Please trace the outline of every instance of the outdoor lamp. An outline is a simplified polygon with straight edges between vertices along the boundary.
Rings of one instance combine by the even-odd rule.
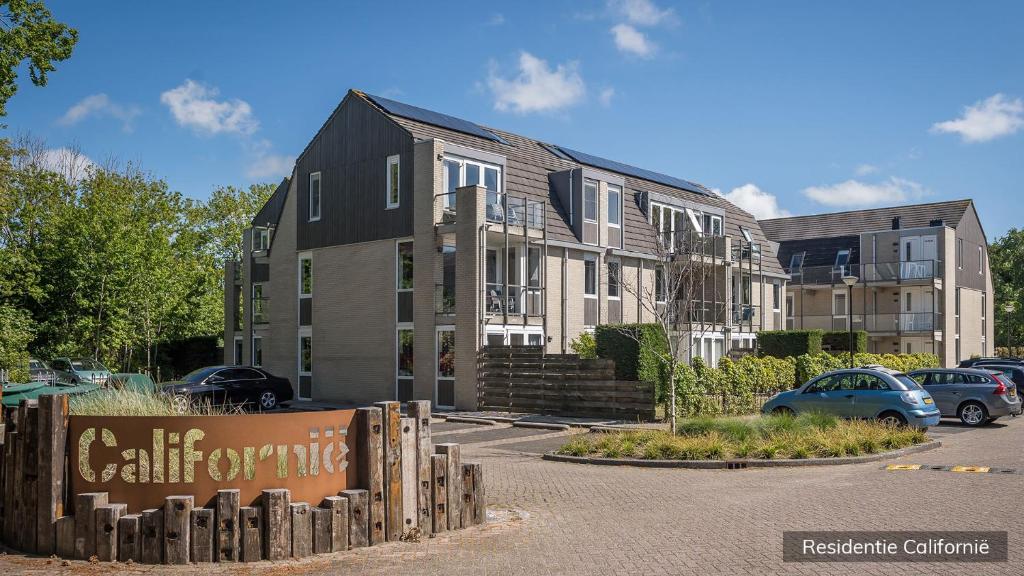
[[[852,292],[852,288],[859,281],[858,277],[851,274],[842,276],[842,280],[848,288],[848,301],[847,299],[848,313],[849,343],[849,367],[854,369],[854,336],[853,325],[852,302],[853,297]]]

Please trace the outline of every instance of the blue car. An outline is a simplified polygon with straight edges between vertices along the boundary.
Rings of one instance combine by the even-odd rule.
[[[833,371],[814,378],[799,388],[777,394],[766,402],[761,411],[766,414],[793,414],[805,412],[819,412],[847,418],[873,419],[892,425],[903,425],[923,429],[938,424],[941,416],[930,394],[908,375],[879,366],[868,366],[860,368]]]

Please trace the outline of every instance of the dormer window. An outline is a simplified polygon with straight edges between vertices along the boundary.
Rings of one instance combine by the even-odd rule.
[[[841,273],[845,275],[850,259],[850,249],[842,249],[837,252],[835,263],[835,269]]]
[[[269,229],[264,227],[253,228],[253,236],[252,249],[254,252],[267,250],[269,247]]]
[[[798,252],[791,255],[790,267],[790,272],[798,272],[802,270],[803,262],[806,252]]]

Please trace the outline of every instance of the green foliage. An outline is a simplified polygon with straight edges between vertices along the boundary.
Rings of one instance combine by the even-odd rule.
[[[668,343],[661,325],[655,324],[622,324],[620,325],[600,325],[595,328],[596,352],[598,358],[608,358],[615,361],[617,379],[642,381],[656,383],[656,402],[663,402],[667,394],[670,359]]]
[[[816,354],[821,352],[823,332],[819,330],[778,330],[759,332],[757,336],[760,354],[764,356],[773,356],[779,358],[794,357],[803,354]]]
[[[93,356],[116,370],[128,371],[155,366],[163,344],[198,337],[219,337],[223,327],[223,266],[226,258],[236,258],[243,231],[256,209],[272,193],[273,185],[256,185],[244,190],[230,187],[217,190],[206,203],[184,198],[165,183],[131,165],[81,168],[81,160],[70,156],[56,172],[43,158],[44,144],[26,140],[15,147],[0,138],[0,303],[28,314],[35,332],[28,350],[44,359],[60,355]]]
[[[842,420],[834,416],[809,413],[796,416],[760,416],[753,418],[726,418],[702,417],[682,420],[677,427],[678,436],[664,431],[642,430],[602,434],[598,437],[578,436],[558,450],[560,454],[617,458],[691,460],[720,460],[730,458],[756,458],[769,459],[786,458],[835,457],[866,454],[901,448],[924,442],[928,439],[920,430],[886,426],[872,421]]]
[[[6,116],[6,103],[16,93],[18,70],[27,59],[31,82],[37,86],[46,86],[47,74],[55,70],[53,63],[69,59],[78,37],[77,31],[55,20],[41,1],[25,0],[2,0],[0,4],[0,116]]]
[[[581,358],[586,359],[597,359],[596,342],[594,335],[589,332],[582,332],[578,337],[570,341],[570,349]]]
[[[27,382],[29,377],[28,368],[29,355],[28,348],[29,344],[34,337],[34,326],[32,320],[26,312],[8,305],[0,304],[0,368],[9,371],[8,379],[12,382]]]
[[[994,293],[995,343],[998,347],[1024,346],[1024,229],[1012,228],[988,246],[988,262],[992,276]]]
[[[1024,357],[1024,346],[1014,346],[1010,347],[997,347],[995,351],[995,355],[1001,358],[1019,358]]]
[[[849,352],[850,348],[850,335],[849,331],[827,331],[822,334],[822,347],[830,350],[834,352],[839,351]],[[868,332],[861,330],[859,331],[854,331],[854,347],[855,353],[866,353],[868,344]]]
[[[941,366],[938,356],[929,353],[907,354],[854,354],[854,366],[879,365],[902,372],[907,372],[924,368],[932,368]],[[835,355],[823,353],[816,355],[802,355],[796,358],[796,384],[800,385],[817,376],[826,372],[849,367],[848,356],[843,354]]]

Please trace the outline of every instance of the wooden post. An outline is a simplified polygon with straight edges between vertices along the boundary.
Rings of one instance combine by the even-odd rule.
[[[191,512],[193,508],[193,495],[185,496],[169,496],[165,498],[163,515],[164,523],[164,560],[165,564],[180,565],[189,563],[190,545],[190,534]]]
[[[98,560],[111,562],[116,560],[118,555],[118,533],[119,519],[127,512],[127,504],[108,504],[97,507],[95,511],[95,530],[96,556]]]
[[[22,444],[21,475],[22,475],[19,495],[20,511],[17,530],[19,549],[28,552],[36,552],[38,500],[39,433],[39,421],[38,400],[21,400],[20,408],[24,410],[21,416],[23,434],[19,434]]]
[[[383,454],[385,522],[385,536],[387,541],[399,541],[403,532],[402,449],[400,403],[396,401],[375,403],[382,411],[383,441],[384,456]]]
[[[292,535],[290,501],[290,491],[286,489],[268,489],[262,491],[263,529],[264,559],[269,560],[282,560],[291,557],[291,539]]]
[[[416,442],[416,418],[401,418],[400,422],[401,432],[401,466],[402,472],[401,476],[402,506],[403,519],[402,530],[403,536],[418,531],[419,521],[417,499],[418,501],[418,470],[417,466],[418,454]]]
[[[368,523],[368,544],[372,545],[385,541],[385,501],[384,491],[382,409],[374,407],[357,409],[359,452],[359,480],[361,486],[365,486],[368,491],[368,501],[361,513],[365,516]]]
[[[216,555],[218,562],[239,562],[239,524],[240,490],[236,489],[218,490],[216,509],[217,522],[216,527],[217,538]]]
[[[447,494],[447,456],[443,454],[431,455],[432,471],[432,480],[431,484],[432,492],[432,529],[434,533],[444,532],[448,529]]]
[[[147,509],[142,511],[141,526],[142,537],[141,540],[141,562],[145,564],[161,564],[163,560],[164,539],[163,534],[164,525],[162,509]]]
[[[215,558],[214,549],[215,516],[216,510],[212,508],[193,508],[190,521],[191,528],[190,543],[191,562],[213,562]]]
[[[100,493],[84,493],[76,495],[75,508],[75,559],[88,559],[95,554],[95,509],[108,503],[108,496],[106,492]]]
[[[332,542],[331,526],[332,516],[332,512],[329,508],[314,507],[310,509],[312,516],[313,554],[322,554],[331,552]]]
[[[460,454],[460,445],[453,443],[436,444],[436,452],[447,455],[447,515],[448,529],[453,530],[461,528],[462,489],[463,485],[461,481],[462,472]]]
[[[141,514],[129,514],[121,517],[118,522],[118,561],[121,562],[141,562]]]
[[[461,516],[460,525],[464,528],[473,525],[473,517],[475,505],[473,498],[474,494],[473,477],[473,464],[469,464],[463,463],[461,473],[463,499],[461,509]]]
[[[484,487],[482,464],[478,463],[472,463],[473,488],[473,498],[474,508],[472,517],[474,525],[482,524],[486,523],[486,495]]]
[[[39,451],[38,474],[37,552],[43,555],[51,555],[55,549],[55,520],[64,515],[63,497],[64,485],[64,470],[67,416],[67,395],[44,395],[39,398]]]
[[[16,475],[18,451],[17,446],[20,442],[17,435],[18,412],[12,410],[4,426],[4,470],[3,503],[4,519],[2,536],[5,543],[14,544],[15,511]]]
[[[242,562],[253,562],[260,561],[263,555],[262,540],[262,515],[260,507],[239,507],[240,545],[241,549],[240,558]]]
[[[331,552],[343,551],[348,549],[349,535],[349,503],[347,498],[343,496],[331,496],[324,500],[323,506],[330,511],[331,516],[330,521],[330,537],[331,541],[330,548]]]
[[[367,490],[358,489],[360,490],[345,490],[339,494],[348,500],[349,516],[349,542],[351,548],[365,547],[369,545],[369,536],[367,508],[369,495]]]
[[[291,542],[292,556],[296,558],[302,558],[312,555],[312,517],[309,504],[304,502],[290,503],[291,525]]]
[[[66,559],[73,559],[75,556],[75,533],[76,525],[74,516],[67,515],[58,518],[56,522],[55,539],[55,553],[58,557]]]
[[[431,439],[431,418],[429,401],[414,401],[407,404],[409,416],[416,420],[417,480],[417,496],[418,524],[421,534],[428,535],[432,532],[431,510],[432,502],[431,479],[432,475],[431,458],[433,450]]]

